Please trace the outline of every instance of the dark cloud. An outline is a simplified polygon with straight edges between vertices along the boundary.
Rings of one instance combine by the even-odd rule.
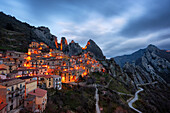
[[[107,57],[111,57],[119,55],[128,54],[142,48],[146,48],[148,44],[154,44],[159,47],[163,49],[170,49],[170,11],[169,3],[170,5],[170,0],[122,0],[123,1],[117,0],[24,0],[26,1],[20,0],[5,0],[0,2],[0,9],[6,13],[14,16],[20,20],[25,21],[32,25],[39,26],[43,25],[49,27],[52,33],[58,37],[67,36],[69,43],[72,39],[78,42],[81,46],[85,46],[89,39],[93,39],[102,49],[104,53]]]
[[[170,5],[169,7],[170,1],[168,0],[164,0],[162,1],[158,0],[155,0],[147,2],[143,5],[145,5],[146,13],[139,18],[133,19],[128,22],[128,23],[122,30],[119,34],[128,38],[135,38],[137,36],[142,34],[151,32],[165,28],[166,28],[170,27]]]

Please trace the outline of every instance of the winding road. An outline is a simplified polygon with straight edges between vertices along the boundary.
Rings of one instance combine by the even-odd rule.
[[[138,86],[152,85],[158,83],[157,81],[154,82],[141,84],[137,84],[137,87],[140,89],[135,93],[135,97],[133,99],[128,102],[129,107],[139,113],[143,113],[142,112],[132,106],[134,102],[138,100],[138,93],[139,93],[145,89],[142,88]]]
[[[139,90],[135,93],[135,97],[128,103],[129,107],[139,113],[143,113],[142,112],[132,106],[133,103],[137,100],[138,100],[138,92],[139,94],[142,90],[143,92],[143,88],[139,87]]]
[[[100,113],[100,110],[98,102],[99,102],[99,97],[97,85],[95,83],[96,92],[95,93],[96,105],[96,113]]]

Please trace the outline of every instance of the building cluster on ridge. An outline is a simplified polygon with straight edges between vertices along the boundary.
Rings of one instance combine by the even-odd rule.
[[[62,89],[62,83],[66,83],[77,82],[80,76],[82,77],[86,76],[91,72],[105,71],[102,65],[94,58],[92,53],[89,52],[80,54],[79,56],[69,56],[65,54],[61,51],[62,49],[62,43],[59,46],[57,42],[55,47],[60,46],[60,50],[58,49],[52,49],[43,42],[37,43],[39,42],[33,42],[29,44],[28,53],[25,53],[13,51],[0,52],[0,109],[0,113],[5,113],[14,110],[20,106],[24,106],[28,111],[33,112],[43,112],[45,109],[47,101],[47,92],[45,89],[51,88],[58,89],[58,90]],[[67,43],[66,41],[63,42]]]

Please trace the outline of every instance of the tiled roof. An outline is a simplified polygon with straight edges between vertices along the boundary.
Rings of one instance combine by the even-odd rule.
[[[46,92],[48,91],[38,88],[34,90],[27,94],[34,95],[40,97],[46,96],[44,95],[48,93]]]
[[[0,83],[0,85],[4,86],[8,86],[6,87],[10,86],[15,85],[26,81],[19,79],[14,79],[12,80],[11,80]]]
[[[0,104],[0,111],[6,106],[9,104],[3,103],[5,104]]]
[[[50,75],[54,78],[60,78],[62,76],[56,75]]]
[[[52,76],[50,75],[37,75],[37,77],[43,77],[48,78],[52,78]]]

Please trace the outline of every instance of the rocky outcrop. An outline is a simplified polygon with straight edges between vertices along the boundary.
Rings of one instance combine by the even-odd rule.
[[[156,80],[162,83],[166,83],[166,82],[170,83],[170,76],[169,78],[170,72],[170,63],[168,58],[170,57],[170,54],[163,50],[158,49],[157,47],[153,45],[149,45],[147,48],[142,50],[143,52],[140,50],[130,55],[128,55],[127,59],[123,59],[122,63],[121,60],[121,58],[124,58],[124,56],[120,57],[117,57],[115,58],[120,60],[117,60],[119,64],[123,65],[126,61],[130,63],[131,64],[125,64],[124,68],[124,72],[125,71],[134,70],[129,73],[133,73],[131,74],[137,76],[140,75],[143,81],[144,82],[151,82]],[[138,77],[136,78],[138,78],[136,82],[139,82],[140,84],[141,79]],[[134,59],[135,55],[137,55],[136,58],[135,57]],[[132,64],[134,65],[131,65]]]
[[[67,41],[65,37],[62,37],[61,40],[60,46],[60,50],[64,52],[66,54],[68,54],[69,50],[68,49],[68,45]]]
[[[51,34],[49,28],[41,26],[42,27],[34,28],[32,29],[38,38],[39,38],[48,45],[52,48],[55,48],[55,44],[54,40],[55,36]]]
[[[98,45],[92,40],[90,39],[87,43],[87,44],[84,50],[86,53],[88,51],[94,54],[95,58],[98,60],[104,60],[105,58],[102,51]]]
[[[118,64],[117,65],[115,61],[112,57],[111,59],[102,60],[101,63],[105,68],[108,73],[113,77],[124,84],[130,88],[130,90],[135,91],[136,89],[136,83],[135,85],[133,77],[128,75],[128,73],[124,72],[123,71]]]
[[[69,56],[78,55],[82,54],[82,50],[81,46],[77,43],[75,43],[72,39],[71,44],[70,42],[68,46],[69,52]]]

